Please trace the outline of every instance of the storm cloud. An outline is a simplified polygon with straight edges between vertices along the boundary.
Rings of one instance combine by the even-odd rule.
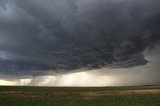
[[[147,50],[154,51],[155,47],[159,47],[160,35],[160,1],[156,0],[0,0],[0,71],[1,75],[8,75],[23,76],[27,75],[36,76],[44,75],[52,73],[60,73],[60,74],[77,70],[99,70],[108,68],[111,70],[119,70],[123,69],[129,72],[135,67],[143,67],[149,64],[150,61],[145,57],[144,52]],[[155,52],[160,52],[159,50]]]

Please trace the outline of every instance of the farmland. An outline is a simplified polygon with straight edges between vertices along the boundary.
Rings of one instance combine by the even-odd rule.
[[[1,86],[0,89],[0,106],[160,106],[160,87],[158,86],[153,86],[133,87],[83,87],[15,87]]]

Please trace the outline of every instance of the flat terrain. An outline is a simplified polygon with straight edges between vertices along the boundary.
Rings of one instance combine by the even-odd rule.
[[[85,88],[71,87],[8,87],[2,86],[4,87],[0,87],[0,106],[160,106],[160,87],[158,86],[154,86],[134,87],[102,87],[98,88],[94,87]]]

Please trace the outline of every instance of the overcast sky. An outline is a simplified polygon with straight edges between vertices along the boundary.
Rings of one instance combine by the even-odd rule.
[[[160,0],[0,0],[0,81],[15,81],[17,86],[22,80],[20,79],[25,79],[30,82],[23,85],[36,85],[38,81],[40,85],[50,85],[48,86],[60,85],[81,86],[88,85],[84,82],[88,81],[90,86],[126,85],[160,84],[160,78],[158,78],[160,74],[159,68],[160,50]],[[65,82],[65,79],[72,79],[72,82]],[[109,82],[103,82],[109,78]],[[86,75],[87,79],[82,78]],[[48,79],[48,82],[42,83]],[[127,82],[125,78],[129,79]],[[110,81],[112,79],[116,81]]]

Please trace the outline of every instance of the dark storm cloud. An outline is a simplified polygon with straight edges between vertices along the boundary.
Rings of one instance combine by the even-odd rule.
[[[152,47],[154,43],[160,39],[160,2],[157,0],[101,0],[45,0],[0,0],[0,63],[1,73],[14,73],[32,74],[37,71],[32,70],[67,70],[77,69],[85,67],[92,68],[97,68],[105,66],[112,67],[130,67],[147,64],[147,60],[143,57],[143,51],[148,47]],[[46,73],[43,71],[38,73],[41,74]]]
[[[6,10],[6,6],[5,6],[7,2],[7,0],[0,0],[0,7],[1,9]]]

